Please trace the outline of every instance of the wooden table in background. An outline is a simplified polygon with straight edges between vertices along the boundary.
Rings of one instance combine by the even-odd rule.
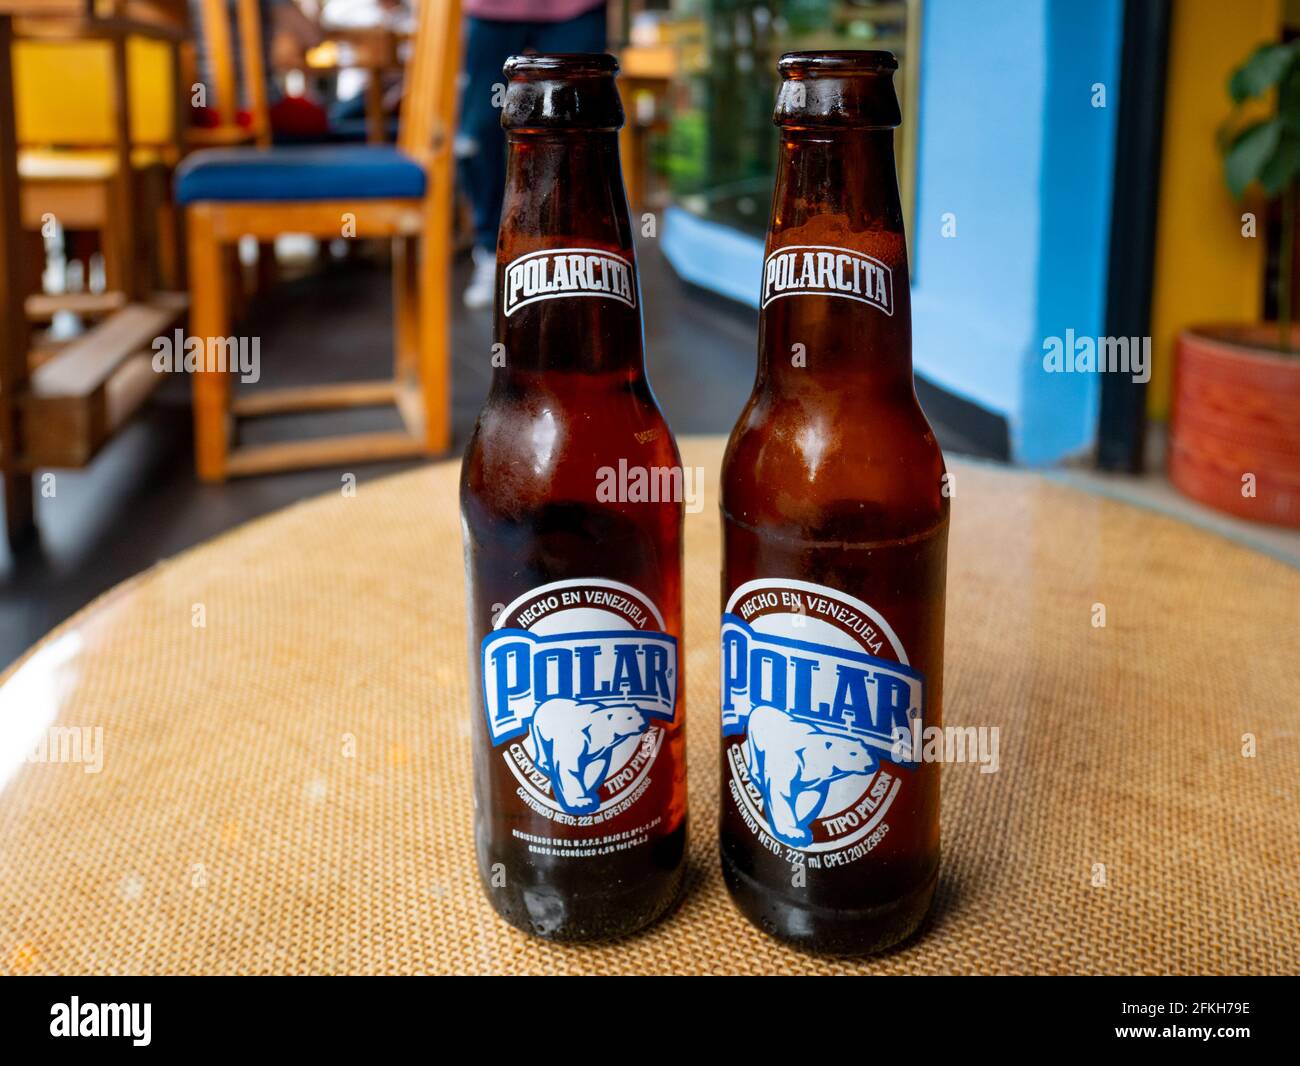
[[[369,74],[365,91],[365,108],[367,143],[375,144],[387,142],[387,116],[384,109],[384,76],[402,71],[404,67],[401,51],[403,43],[411,39],[410,33],[395,31],[384,27],[330,28],[325,42],[307,54],[307,70],[314,75],[337,72],[344,69],[363,69]],[[341,54],[340,45],[348,50]]]

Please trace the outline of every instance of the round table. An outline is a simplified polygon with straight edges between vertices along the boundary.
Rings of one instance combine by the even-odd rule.
[[[690,869],[681,906],[646,933],[617,943],[565,947],[527,937],[498,920],[477,886],[472,845],[470,719],[455,462],[439,464],[298,505],[235,530],[137,576],[54,631],[0,683],[0,968],[9,972],[381,972],[644,973],[1181,972],[1294,971],[1300,958],[1300,785],[1300,574],[1281,563],[1165,517],[1070,489],[1036,475],[955,461],[949,571],[945,724],[999,728],[998,772],[960,763],[943,767],[943,867],[934,913],[920,936],[891,954],[868,960],[823,960],[791,952],[747,924],[728,901],[716,860],[717,772],[718,474],[722,441],[683,441],[684,462],[705,468],[705,509],[686,518]]]

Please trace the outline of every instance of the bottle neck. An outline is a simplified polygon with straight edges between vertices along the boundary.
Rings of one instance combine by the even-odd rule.
[[[507,178],[498,248],[495,341],[505,347],[494,361],[497,379],[548,372],[607,373],[629,378],[645,374],[640,292],[628,209],[619,162],[616,130],[511,130],[508,135]]]
[[[784,128],[778,163],[772,217],[763,270],[760,321],[759,385],[789,390],[836,388],[868,389],[872,395],[912,392],[910,296],[906,244],[895,170],[891,128]]]

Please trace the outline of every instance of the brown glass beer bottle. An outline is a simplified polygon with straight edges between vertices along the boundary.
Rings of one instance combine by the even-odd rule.
[[[674,902],[682,881],[686,829],[682,654],[682,473],[677,448],[645,374],[639,282],[616,139],[624,118],[610,55],[530,55],[509,59],[502,122],[508,138],[507,185],[499,238],[492,384],[464,459],[461,487],[469,617],[477,859],[483,887],[500,915],[523,930],[556,939],[595,939],[630,933],[658,917]]]
[[[897,62],[887,51],[786,54],[775,116],[782,140],[762,280],[758,366],[755,387],[729,441],[722,476],[724,543],[721,704],[722,730],[720,848],[725,881],[742,912],[765,931],[809,950],[839,954],[879,952],[918,928],[933,898],[939,865],[939,766],[912,758],[921,729],[940,724],[948,505],[943,457],[914,393],[908,267],[892,140],[900,115],[891,80]]]

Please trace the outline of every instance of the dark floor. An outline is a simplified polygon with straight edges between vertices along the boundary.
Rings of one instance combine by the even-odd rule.
[[[342,469],[326,469],[237,480],[218,486],[200,485],[193,476],[188,381],[178,376],[166,382],[132,424],[83,471],[56,471],[55,496],[38,500],[39,543],[11,558],[0,539],[0,668],[8,664],[48,630],[100,593],[150,565],[246,520],[339,487]],[[644,297],[649,373],[668,419],[677,435],[728,432],[750,389],[755,359],[756,313],[681,285],[653,244],[639,249]],[[270,297],[253,308],[240,333],[261,338],[263,386],[381,377],[392,358],[389,280],[384,266],[360,259],[330,264],[311,276],[275,287]],[[489,381],[491,314],[464,312],[457,297],[454,327],[453,392],[454,454],[463,449]],[[382,411],[350,411],[263,421],[250,427],[249,440],[396,427],[396,417]],[[359,480],[377,478],[414,464],[395,462],[354,467]],[[978,451],[948,427],[936,425],[940,440],[949,451]],[[467,266],[462,260],[457,271],[457,295]]]

